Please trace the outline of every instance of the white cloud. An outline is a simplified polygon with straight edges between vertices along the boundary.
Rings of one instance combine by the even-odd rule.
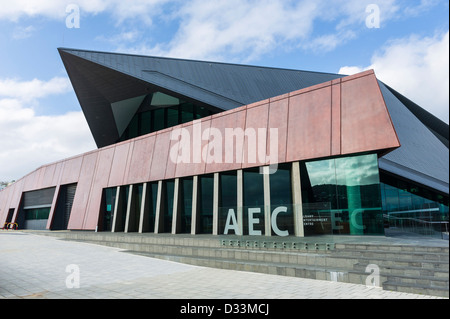
[[[151,23],[152,17],[160,13],[158,8],[169,0],[135,0],[131,1],[115,0],[17,0],[13,1],[7,0],[0,0],[0,20],[17,21],[24,17],[34,17],[41,16],[53,19],[63,19],[67,16],[66,9],[69,4],[74,4],[78,5],[82,14],[96,14],[104,12],[110,12],[116,18],[118,23],[120,23],[127,19],[134,19],[138,18],[146,23]]]
[[[0,20],[4,19],[16,21],[23,17],[40,16],[57,19],[64,19],[66,6],[73,2],[80,7],[82,24],[83,16],[104,13],[110,14],[116,26],[121,25],[118,36],[107,35],[109,40],[115,40],[118,51],[143,54],[197,59],[234,60],[241,62],[250,62],[269,52],[298,48],[315,52],[328,52],[356,38],[361,31],[365,30],[366,8],[373,0],[218,0],[212,1],[194,0],[49,0],[15,0],[0,7]],[[415,15],[436,5],[440,0],[423,0],[419,3],[412,4],[405,0],[377,0],[376,3],[380,10],[381,26],[386,26],[389,21]],[[171,30],[175,25],[173,36],[156,44],[153,36],[134,30],[153,24],[155,18],[161,24],[168,22]],[[329,28],[319,30],[316,25],[322,21],[329,23]]]
[[[312,30],[313,19],[317,14],[318,7],[314,2],[306,1],[298,2],[288,1],[284,2],[267,0],[259,1],[224,0],[205,3],[204,1],[196,0],[185,6],[180,10],[181,23],[176,35],[165,47],[166,55],[190,58],[220,58],[221,54],[238,55],[246,52],[248,60],[273,49],[279,44],[301,39],[305,39]]]
[[[449,32],[437,35],[433,37],[421,37],[414,35],[407,38],[391,41],[379,52],[372,57],[371,63],[368,67],[354,66],[345,66],[340,69],[339,73],[348,75],[360,72],[364,70],[370,69],[374,70],[378,78],[425,109],[445,122],[449,124]]]
[[[70,91],[72,87],[68,78],[64,77],[55,77],[48,81],[43,81],[38,79],[34,79],[30,81],[22,81],[15,79],[0,79],[0,97],[17,98],[17,99],[26,101],[38,99],[49,95],[65,93]]]
[[[67,78],[54,78],[48,81],[44,81],[36,79],[30,81],[8,80],[0,80],[0,180],[16,180],[45,164],[95,149],[95,145],[82,112],[72,112],[61,115],[37,115],[31,106],[39,104],[39,99],[54,95],[64,94],[69,91]]]
[[[12,35],[14,39],[19,40],[26,39],[30,37],[36,32],[36,28],[33,26],[32,25],[25,27],[19,26],[14,29],[13,35]]]
[[[279,50],[299,49],[316,52],[328,52],[351,41],[367,28],[365,23],[368,15],[366,8],[374,0],[304,0],[300,1],[288,0],[283,1],[265,0],[218,0],[206,2],[202,0],[182,1],[176,11],[167,18],[178,25],[173,37],[164,42],[153,44],[142,38],[133,46],[126,42],[118,44],[118,51],[141,54],[197,59],[220,60],[247,62],[254,60],[267,53]],[[403,0],[378,0],[376,3],[380,10],[381,25],[386,26],[389,21],[406,17],[418,6],[424,7],[424,4],[413,6]],[[316,27],[321,21],[330,25],[325,29]],[[410,11],[402,10],[407,4]],[[427,3],[426,7],[432,6]]]

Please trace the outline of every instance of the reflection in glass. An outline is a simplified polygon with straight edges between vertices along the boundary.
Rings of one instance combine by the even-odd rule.
[[[156,92],[148,95],[144,98],[136,113],[133,117],[121,136],[118,141],[123,141],[127,140],[181,124],[212,115],[214,112],[206,107],[193,104],[160,92]]]
[[[107,231],[111,231],[112,229],[112,221],[113,217],[116,198],[116,195],[117,189],[115,186],[114,188],[110,188],[104,189],[104,201],[103,214],[101,215],[102,219],[98,222],[101,226],[102,227],[98,230]]]
[[[386,218],[385,223],[387,235],[410,234],[441,238],[443,232],[448,232],[449,218],[449,200],[448,196],[431,191],[413,183],[401,180],[386,173],[381,173],[381,190],[383,206],[383,212]]]
[[[381,197],[380,193],[377,154],[366,155],[300,163],[301,169],[302,197],[304,208],[304,218],[309,219],[311,214],[325,216],[322,221],[329,224],[334,234],[350,234],[354,235],[371,234],[383,234],[383,218],[381,210]],[[309,235],[320,233],[320,228],[324,228],[323,233],[330,233],[330,228],[319,227],[313,222],[305,224],[305,233]],[[319,208],[321,206],[330,208]]]
[[[43,207],[45,208],[39,208],[23,210],[25,211],[25,220],[46,220],[48,219],[51,207]]]
[[[249,169],[243,170],[243,203],[244,207],[248,207],[250,211],[244,209],[243,218],[243,234],[264,234],[264,185],[263,174],[260,174],[259,168]],[[253,232],[249,228],[249,218],[258,221],[253,224]]]
[[[282,213],[278,214],[277,219],[277,225],[279,229],[283,231],[286,230],[292,235],[294,234],[294,221],[292,205],[291,174],[291,164],[279,164],[276,172],[270,175],[270,193],[271,215],[275,209],[281,206],[287,208],[287,211]],[[273,228],[272,226],[272,235],[276,235]]]

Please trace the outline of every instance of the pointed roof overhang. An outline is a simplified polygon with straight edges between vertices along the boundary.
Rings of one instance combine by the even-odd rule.
[[[314,72],[201,61],[132,55],[62,48],[58,49],[92,133],[98,147],[103,147],[117,142],[124,124],[133,115],[131,111],[137,107],[133,104],[127,112],[119,106],[132,99],[154,92],[162,92],[213,110],[213,113],[229,110],[242,106],[342,77],[342,75]]]
[[[60,54],[92,134],[96,143],[99,148],[116,143],[124,129],[132,118],[146,95],[155,92],[160,92],[171,95],[175,95],[186,101],[194,102],[199,105],[211,108],[208,104],[204,103],[170,90],[165,87],[159,86],[152,83],[129,75],[70,53],[62,49],[58,49]],[[211,107],[217,111],[221,109]],[[240,105],[236,103],[235,107]]]

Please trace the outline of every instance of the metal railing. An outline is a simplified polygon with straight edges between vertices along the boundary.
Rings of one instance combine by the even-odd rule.
[[[421,209],[400,211],[390,212],[383,215],[385,221],[386,231],[389,235],[419,235],[427,237],[439,238],[444,239],[444,238],[448,239],[449,226],[448,215],[443,214],[438,208],[431,208],[427,209]]]

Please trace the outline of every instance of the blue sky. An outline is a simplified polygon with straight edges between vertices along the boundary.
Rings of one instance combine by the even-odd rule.
[[[93,141],[57,50],[62,47],[248,64],[346,74],[351,74],[370,68],[374,69],[378,77],[444,121],[448,123],[449,87],[449,0],[346,0],[299,0],[295,1],[257,0],[128,0],[0,0],[0,180],[17,179],[44,164],[95,149]],[[70,3],[76,5],[80,11],[80,28],[67,28],[66,21],[69,15],[65,10]],[[376,12],[365,10],[370,4],[379,9],[379,28],[369,28],[365,20]]]

